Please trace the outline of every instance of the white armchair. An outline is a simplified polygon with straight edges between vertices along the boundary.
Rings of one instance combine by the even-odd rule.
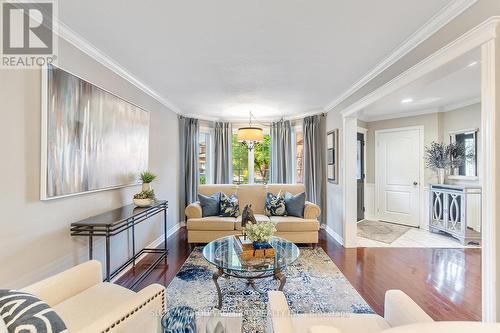
[[[165,288],[158,284],[152,284],[137,293],[115,284],[102,282],[102,270],[100,262],[93,260],[77,266],[22,289],[22,290],[38,297],[50,305],[59,315],[65,323],[70,332],[75,333],[116,332],[130,333],[141,332],[160,332],[161,326],[160,320],[165,308]]]

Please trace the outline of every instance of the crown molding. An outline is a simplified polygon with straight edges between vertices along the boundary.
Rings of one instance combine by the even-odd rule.
[[[361,98],[344,109],[339,113],[345,117],[350,116],[367,107],[376,101],[392,93],[450,61],[497,37],[496,29],[500,24],[500,16],[493,16],[488,19],[440,49],[420,62],[416,64],[393,79]]]
[[[359,119],[366,122],[371,122],[410,117],[426,115],[438,113],[444,113],[452,111],[465,107],[476,104],[481,102],[481,97],[474,97],[476,98],[467,99],[456,103],[444,105],[444,106],[432,108],[413,110],[388,114],[378,115],[372,115],[374,116],[366,115],[360,116]]]
[[[408,38],[387,57],[375,66],[375,67],[365,74],[348,89],[323,109],[327,112],[331,110],[348,98],[385,70],[402,58],[427,39],[470,7],[475,4],[478,0],[458,0],[452,2],[443,8],[413,34]]]
[[[182,114],[182,112],[179,108],[162,96],[159,93],[143,82],[117,62],[80,35],[63,23],[63,22],[59,21],[54,22],[57,27],[57,34],[62,38],[93,59],[133,85],[151,97],[170,110],[178,114]]]

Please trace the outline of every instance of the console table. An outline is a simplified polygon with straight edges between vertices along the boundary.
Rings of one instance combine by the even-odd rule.
[[[127,205],[71,224],[70,232],[71,236],[84,236],[88,237],[89,254],[89,260],[93,260],[93,237],[105,237],[105,245],[106,261],[105,268],[106,272],[104,281],[109,281],[131,264],[134,266],[138,257],[146,253],[156,253],[160,255],[134,283],[131,287],[132,288],[144,280],[144,279],[163,259],[167,260],[167,224],[168,202],[164,200],[159,200],[149,207],[138,207],[133,204]],[[163,248],[144,248],[137,252],[135,246],[135,226],[140,223],[147,220],[160,213],[163,213],[164,240],[164,244]],[[132,236],[132,257],[112,272],[110,268],[110,244],[111,238],[131,228]]]

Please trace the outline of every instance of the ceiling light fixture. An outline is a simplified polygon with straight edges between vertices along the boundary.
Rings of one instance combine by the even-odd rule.
[[[401,102],[401,103],[406,104],[413,102],[413,99],[411,98],[404,98],[406,99],[402,99]]]
[[[255,118],[250,110],[249,119],[249,127],[243,127],[238,129],[237,137],[238,141],[246,145],[249,150],[253,149],[256,142],[263,142],[263,132],[262,128],[252,126],[252,116],[255,120]]]

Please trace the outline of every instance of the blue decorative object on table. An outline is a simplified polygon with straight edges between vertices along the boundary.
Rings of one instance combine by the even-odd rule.
[[[268,249],[272,248],[271,244],[267,241],[255,241],[254,240],[253,245],[254,250],[264,249]]]
[[[189,307],[185,306],[181,306],[168,310],[166,314],[162,317],[162,326],[165,333],[197,333],[196,322],[196,317],[195,310]]]

